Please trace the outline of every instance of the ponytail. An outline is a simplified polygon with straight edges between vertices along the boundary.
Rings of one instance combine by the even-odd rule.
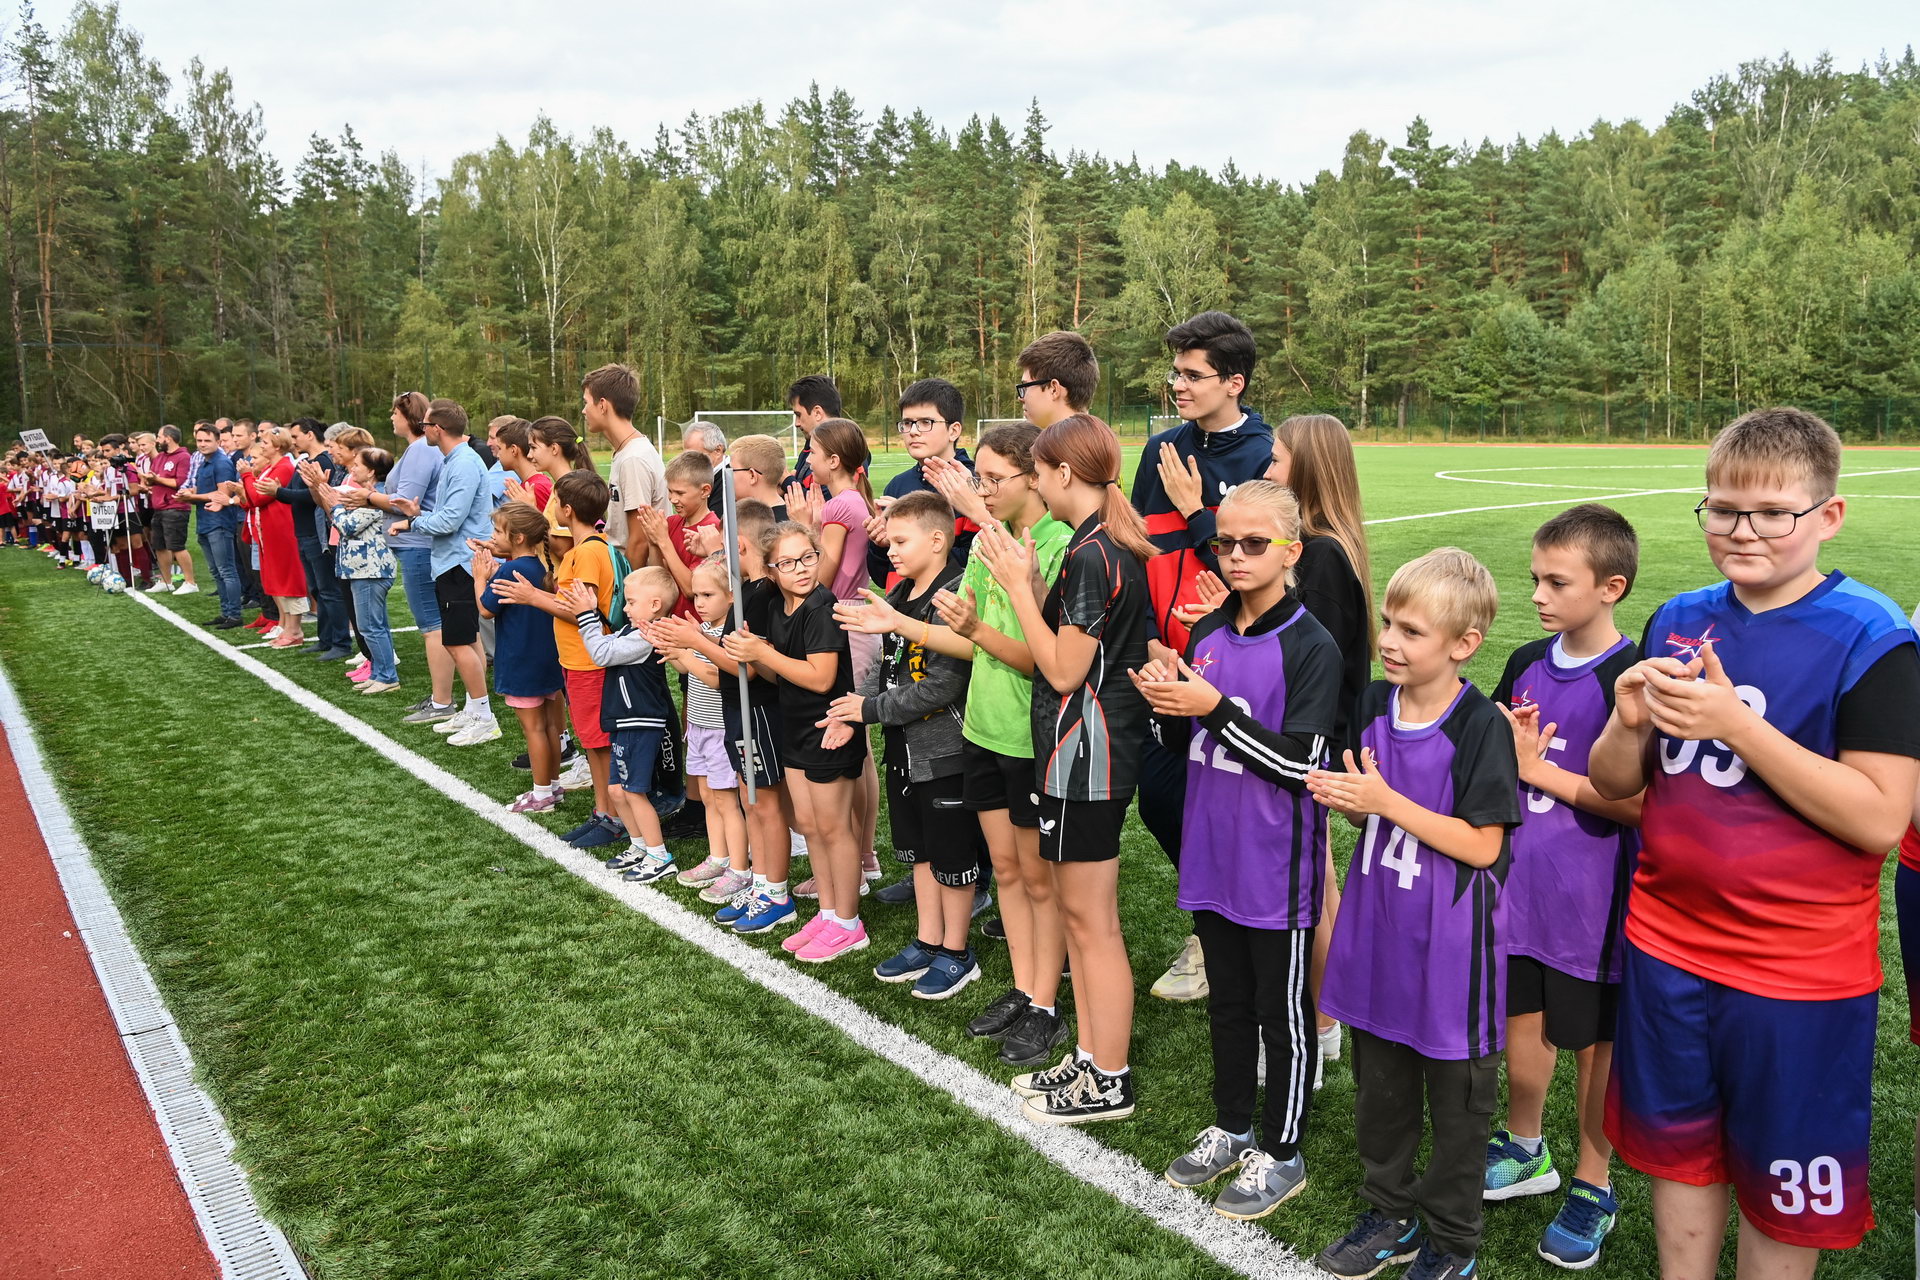
[[[1142,518],[1128,500],[1119,483],[1122,456],[1117,437],[1104,421],[1088,413],[1075,413],[1043,430],[1032,445],[1032,457],[1044,466],[1066,465],[1077,480],[1103,487],[1099,514],[1111,540],[1144,563],[1159,550],[1150,541]]]
[[[581,440],[572,424],[559,416],[545,416],[529,424],[528,430],[532,439],[559,449],[573,470],[593,469],[591,453],[586,444]]]
[[[853,487],[862,498],[869,516],[876,511],[867,471],[871,455],[864,433],[857,424],[846,418],[829,418],[813,428],[812,437],[818,450],[837,459],[841,468],[851,474]]]

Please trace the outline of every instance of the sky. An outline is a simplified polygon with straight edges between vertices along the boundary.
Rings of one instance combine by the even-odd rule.
[[[1016,135],[1034,96],[1051,123],[1051,147],[1218,169],[1225,164],[1299,185],[1338,165],[1347,137],[1360,128],[1399,143],[1414,115],[1425,116],[1438,143],[1579,133],[1597,119],[1659,121],[1698,86],[1747,60],[1789,53],[1804,63],[1825,52],[1847,70],[1920,40],[1920,13],[1909,0],[1703,2],[1463,0],[1194,0],[1178,5],[1135,0],[914,4],[893,0],[840,0],[827,4],[585,0],[540,6],[492,0],[347,0],[283,6],[243,0],[121,0],[122,17],[174,79],[192,57],[231,71],[239,100],[263,106],[269,147],[292,168],[310,135],[352,127],[371,153],[394,149],[410,167],[443,177],[456,154],[485,148],[498,136],[521,142],[540,111],[577,136],[604,125],[637,147],[651,143],[658,125],[760,99],[772,115],[811,84],[847,89],[870,122],[885,104],[905,115],[917,106],[951,131],[974,115],[998,114]],[[51,31],[65,26],[69,0],[41,0],[40,19]]]

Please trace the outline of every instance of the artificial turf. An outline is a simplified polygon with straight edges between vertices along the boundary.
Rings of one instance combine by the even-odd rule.
[[[0,648],[78,818],[237,1138],[263,1203],[322,1277],[411,1276],[1218,1274],[1197,1251],[693,948],[668,937],[124,600],[113,600],[21,551],[0,554]],[[1169,1006],[1144,994],[1186,933],[1167,861],[1135,822],[1128,825],[1121,903],[1137,984],[1139,1113],[1094,1135],[1158,1169],[1212,1119],[1204,1005]],[[1700,450],[1414,447],[1361,450],[1363,488],[1373,518],[1697,484]],[[1370,530],[1376,585],[1402,560],[1447,542],[1485,559],[1506,594],[1500,619],[1466,674],[1490,689],[1508,650],[1538,634],[1526,600],[1528,535],[1555,505],[1377,524]],[[1886,1223],[1857,1250],[1827,1258],[1823,1276],[1892,1275],[1906,1258],[1912,1120],[1920,1098],[1898,981],[1883,998],[1872,1186]],[[1004,1070],[960,1025],[1007,980],[1003,951],[983,943],[988,978],[950,1006],[916,1001],[866,972],[913,930],[911,910],[871,908],[872,951],[817,975],[883,1018],[991,1073]],[[1920,572],[1902,550],[1905,494],[1920,495],[1920,453],[1854,452],[1847,470],[1916,469],[1853,481],[1848,527],[1824,559],[1908,603],[1920,597]],[[1333,1063],[1309,1123],[1310,1190],[1263,1225],[1309,1252],[1344,1229],[1357,1209],[1350,1075]],[[504,802],[525,782],[506,767],[518,736],[467,750],[397,721],[403,695],[358,698],[334,665],[262,650],[263,660]],[[1661,599],[1713,576],[1684,493],[1612,500],[1641,530],[1641,576],[1619,619],[1631,635]],[[1556,1275],[1532,1250],[1557,1196],[1489,1206],[1485,1264],[1503,1275]],[[1644,1179],[1620,1174],[1625,1213],[1601,1264],[1607,1274],[1655,1272]],[[1566,1157],[1574,1150],[1569,1060],[1550,1099],[1547,1134]],[[399,635],[403,683],[423,675],[420,638]],[[205,594],[160,602],[200,621],[216,612]],[[585,812],[578,796],[545,824],[563,830]],[[1890,905],[1883,949],[1895,974]],[[1436,479],[1441,470],[1507,482]]]

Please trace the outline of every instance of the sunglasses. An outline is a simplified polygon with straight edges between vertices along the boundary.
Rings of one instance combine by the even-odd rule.
[[[1291,545],[1294,540],[1279,540],[1258,536],[1239,538],[1217,536],[1208,540],[1208,546],[1216,556],[1225,557],[1237,548],[1250,558],[1264,555],[1270,546],[1278,545],[1282,546]]]

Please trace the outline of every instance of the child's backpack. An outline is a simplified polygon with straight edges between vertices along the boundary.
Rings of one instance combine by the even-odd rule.
[[[624,598],[624,584],[631,570],[631,564],[623,549],[612,544],[602,535],[594,534],[587,541],[599,541],[607,548],[613,573],[613,592],[605,620],[607,631],[616,631],[625,625]]]

